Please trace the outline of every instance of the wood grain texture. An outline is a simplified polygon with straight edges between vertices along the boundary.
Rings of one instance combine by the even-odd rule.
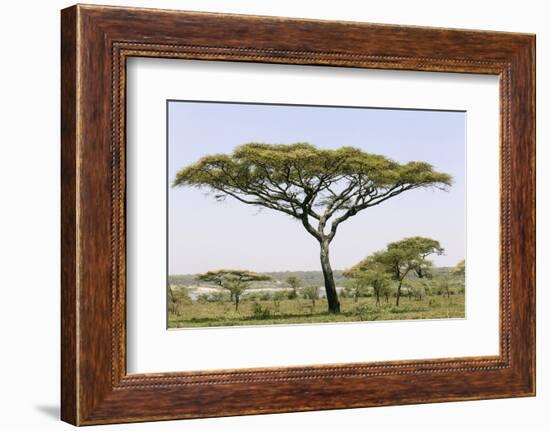
[[[328,409],[533,395],[535,390],[535,214],[534,72],[535,42],[534,35],[230,15],[78,5],[62,11],[62,419],[76,425],[199,417]],[[494,74],[500,76],[501,132],[501,301],[500,354],[495,357],[442,358],[430,360],[257,369],[126,375],[125,340],[125,246],[125,137],[126,59],[130,56],[252,62]]]
[[[61,312],[62,316],[61,327],[61,416],[63,420],[72,423],[77,422],[78,399],[77,390],[77,332],[76,259],[76,215],[77,211],[76,196],[76,76],[77,51],[76,46],[76,8],[71,8],[62,15],[61,30],[61,184],[61,253],[62,257],[61,276]]]

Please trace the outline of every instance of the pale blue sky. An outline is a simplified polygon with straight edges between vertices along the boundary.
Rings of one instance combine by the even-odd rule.
[[[374,251],[384,248],[388,242],[419,235],[438,239],[446,251],[445,255],[433,259],[437,265],[454,265],[465,256],[465,112],[400,110],[362,108],[318,107],[169,101],[168,105],[169,259],[169,274],[187,274],[228,267],[249,269],[255,271],[320,270],[318,244],[297,221],[284,214],[243,204],[230,198],[221,203],[199,190],[188,187],[171,188],[171,182],[179,169],[210,153],[230,153],[236,146],[250,142],[286,144],[297,142],[308,142],[322,148],[357,147],[369,152],[382,154],[399,162],[416,160],[429,162],[438,170],[452,174],[455,182],[449,192],[432,189],[423,189],[406,192],[378,206],[364,210],[341,225],[331,247],[331,261],[334,269],[346,269]]]

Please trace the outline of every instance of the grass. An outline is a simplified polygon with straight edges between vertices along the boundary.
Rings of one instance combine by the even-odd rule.
[[[465,301],[464,294],[456,294],[449,297],[442,295],[428,296],[421,300],[410,299],[403,296],[399,307],[395,306],[394,297],[387,303],[382,299],[380,306],[376,306],[374,297],[359,298],[357,302],[350,298],[341,298],[341,313],[337,315],[327,313],[327,304],[325,299],[317,300],[314,309],[310,300],[300,298],[291,300],[287,299],[281,300],[277,305],[273,300],[257,301],[242,299],[237,312],[233,303],[224,302],[187,301],[178,307],[178,313],[169,313],[168,328],[175,328],[261,325],[284,324],[373,321],[429,319],[465,318]]]

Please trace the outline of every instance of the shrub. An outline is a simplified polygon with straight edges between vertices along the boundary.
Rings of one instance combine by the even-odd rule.
[[[196,301],[200,303],[204,303],[209,302],[209,295],[205,293],[202,293],[198,295]]]
[[[182,313],[185,305],[191,303],[191,298],[189,294],[188,289],[185,287],[172,288],[170,285],[168,288],[168,312],[179,317]]]
[[[229,299],[228,295],[223,292],[219,291],[220,292],[214,292],[210,294],[207,298],[207,301],[210,302],[223,302],[228,299]]]
[[[271,312],[268,307],[263,307],[260,303],[256,302],[253,305],[253,314],[255,319],[262,320],[269,319],[271,316]]]
[[[380,311],[376,308],[374,308],[367,304],[361,304],[356,306],[353,310],[353,314],[358,317],[358,320],[363,321],[370,321],[377,320],[380,315]]]
[[[279,312],[280,308],[280,304],[281,302],[287,295],[285,291],[278,291],[273,293],[272,298],[273,299],[276,312]]]
[[[263,292],[259,297],[260,301],[269,301],[271,298],[271,294],[268,292]]]
[[[292,300],[297,299],[298,297],[298,293],[294,290],[290,290],[287,294],[287,299]]]
[[[253,301],[253,302],[258,300],[258,295],[255,293],[248,293],[241,299],[248,301]]]
[[[301,295],[306,299],[308,299],[312,301],[312,311],[313,309],[314,311],[316,302],[319,298],[320,290],[319,286],[315,285],[307,285],[309,286],[302,287],[300,290]]]

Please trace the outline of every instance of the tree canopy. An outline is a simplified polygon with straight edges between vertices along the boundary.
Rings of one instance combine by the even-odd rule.
[[[453,269],[452,273],[455,275],[464,277],[465,275],[465,260],[461,260]]]
[[[397,284],[396,304],[399,305],[402,284],[406,276],[413,272],[420,278],[428,277],[432,262],[426,258],[433,254],[441,255],[444,251],[439,242],[430,238],[417,236],[408,238],[388,244],[386,250],[378,251],[374,253],[345,272],[348,274],[359,273],[365,273],[366,271],[383,272],[387,273]]]
[[[319,299],[319,286],[315,285],[308,285],[301,288],[300,292],[305,299],[308,299],[312,301],[312,311],[315,307],[316,300]]]
[[[279,211],[304,221],[304,227],[319,241],[325,236],[324,228],[328,220],[334,218],[327,234],[329,240],[333,238],[340,223],[362,210],[379,204],[405,191],[423,187],[433,187],[444,188],[452,184],[452,177],[448,174],[435,171],[430,164],[423,162],[398,163],[382,155],[368,153],[353,147],[342,147],[338,149],[320,149],[308,143],[280,144],[249,143],[237,147],[232,154],[219,154],[205,156],[195,163],[180,170],[175,177],[173,186],[207,187],[216,191],[215,199],[222,200],[230,196],[242,202]],[[314,219],[318,222],[317,230],[310,224]]]
[[[290,276],[285,279],[286,283],[291,286],[292,289],[295,290],[299,287],[300,287],[302,283],[302,279],[296,276]]]
[[[343,276],[354,282],[355,298],[357,301],[357,296],[361,293],[361,289],[370,286],[373,288],[376,298],[376,304],[379,305],[381,296],[387,293],[387,288],[389,287],[391,279],[386,266],[379,262],[372,256],[371,256],[343,272]]]
[[[211,271],[197,275],[196,279],[200,281],[206,281],[217,285],[229,291],[232,299],[235,301],[235,309],[238,310],[238,308],[240,297],[250,282],[257,281],[264,281],[272,279],[269,275],[264,274],[260,274],[246,270],[232,269],[219,269],[221,270]]]

